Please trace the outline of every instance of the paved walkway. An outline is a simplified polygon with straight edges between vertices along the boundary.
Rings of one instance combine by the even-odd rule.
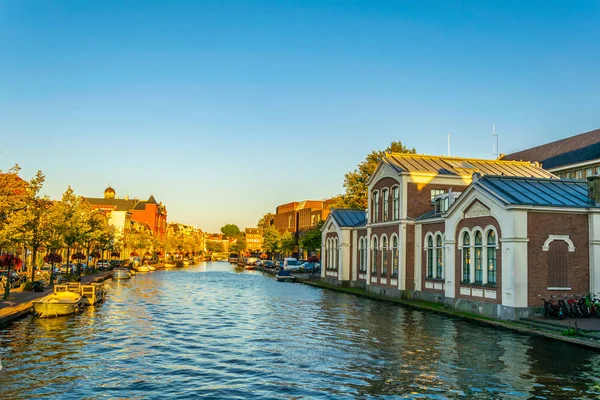
[[[11,290],[8,300],[0,300],[0,326],[27,313],[31,309],[33,301],[50,294],[53,292],[53,288],[49,287],[43,292],[13,291]],[[110,271],[106,271],[84,276],[83,276],[80,283],[87,284],[105,280],[111,273]]]
[[[563,327],[564,329],[575,328],[575,323],[578,329],[582,329],[588,331],[595,331],[600,332],[600,318],[594,316],[587,318],[566,318],[562,320],[554,319],[550,318],[546,318],[542,316],[533,316],[526,319],[536,322],[551,325]]]

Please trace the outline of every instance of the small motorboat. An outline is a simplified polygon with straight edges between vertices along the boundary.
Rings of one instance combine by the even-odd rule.
[[[286,270],[280,270],[275,276],[277,281],[282,282],[293,282],[297,279],[296,278],[290,271]]]
[[[167,262],[167,263],[164,264],[164,268],[167,269],[171,268],[175,268],[176,266],[175,264]]]
[[[113,270],[112,277],[114,279],[127,279],[131,278],[132,274],[130,270],[127,268],[116,268]]]
[[[83,306],[82,301],[82,296],[77,293],[66,291],[64,292],[59,292],[46,296],[39,300],[33,302],[33,309],[35,314],[41,318],[48,318],[64,316],[80,312]]]
[[[150,270],[149,266],[145,265],[139,265],[135,267],[134,268],[139,272],[149,272]]]
[[[246,265],[243,267],[247,270],[251,270],[255,269],[255,265],[251,264],[250,265]]]

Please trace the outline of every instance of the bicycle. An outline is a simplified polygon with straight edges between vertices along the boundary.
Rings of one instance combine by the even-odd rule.
[[[558,300],[558,303],[554,303],[554,296],[550,296],[552,299],[548,300],[539,295],[537,296],[544,302],[544,317],[546,318],[550,317],[554,317],[560,320],[565,319],[565,309],[566,307],[563,300]]]

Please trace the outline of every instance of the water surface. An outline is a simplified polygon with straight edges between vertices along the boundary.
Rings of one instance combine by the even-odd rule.
[[[127,281],[108,281],[109,295],[105,304],[87,309],[82,315],[46,320],[27,317],[0,331],[0,356],[4,367],[0,373],[0,399],[35,399],[39,398],[82,399],[237,398],[241,399],[382,398],[467,398],[471,399],[556,398],[596,399],[600,397],[600,355],[574,346],[477,325],[467,322],[298,284],[277,282],[260,272],[237,270],[223,262],[210,262],[180,270],[164,270],[139,275]]]

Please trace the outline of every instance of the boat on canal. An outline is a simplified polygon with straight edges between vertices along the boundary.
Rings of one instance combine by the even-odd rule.
[[[290,271],[286,270],[280,270],[276,275],[275,277],[277,281],[282,282],[295,282],[296,278]]]
[[[147,272],[151,271],[149,267],[150,266],[144,265],[138,265],[134,267],[138,272]]]
[[[54,294],[57,294],[66,292],[70,292],[78,294],[82,297],[82,304],[89,306],[94,305],[100,302],[104,301],[106,294],[106,288],[104,284],[100,283],[81,284],[79,283],[67,283],[69,284],[55,285],[54,290]]]
[[[168,262],[164,264],[164,268],[167,269],[174,268],[177,266],[173,263]]]
[[[39,300],[33,302],[33,308],[34,314],[41,318],[50,318],[64,316],[80,312],[83,306],[82,296],[77,293],[67,291],[59,292],[46,296]]]
[[[131,278],[132,274],[130,270],[126,268],[116,268],[113,270],[112,277],[114,279],[120,280],[123,279],[127,279]]]

